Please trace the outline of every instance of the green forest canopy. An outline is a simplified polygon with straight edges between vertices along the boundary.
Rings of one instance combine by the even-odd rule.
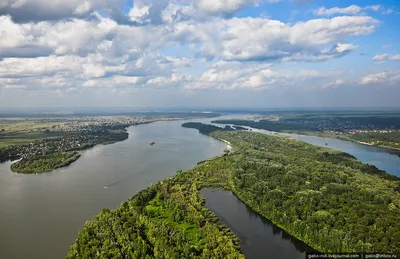
[[[11,169],[13,172],[29,174],[34,173],[39,173],[48,172],[61,167],[67,166],[77,160],[80,156],[79,152],[74,151],[70,152],[58,152],[47,155],[41,156],[37,156],[30,158],[24,158],[17,162],[11,165]]]
[[[287,137],[239,131],[214,131],[209,134],[213,137],[229,141],[234,147],[233,153],[208,160],[185,172],[178,173],[175,177],[158,183],[141,192],[114,211],[104,210],[90,222],[86,223],[75,244],[71,247],[67,258],[244,258],[240,253],[238,240],[230,230],[220,224],[214,214],[205,208],[205,203],[199,191],[205,187],[222,187],[233,192],[245,203],[292,235],[319,251],[326,252],[400,252],[400,224],[398,217],[400,210],[400,188],[399,179],[360,162],[348,154],[315,146]]]
[[[289,120],[283,120],[285,123],[265,120],[256,121],[248,120],[234,120],[217,120],[211,122],[218,124],[231,124],[244,126],[271,131],[280,132],[292,132],[302,134],[323,136],[343,139],[349,141],[366,143],[377,146],[396,149],[400,149],[400,130],[374,130],[370,129],[369,131],[364,128],[364,132],[351,132],[341,129],[340,134],[331,132],[324,131],[324,129],[307,125],[304,125],[293,119]],[[398,123],[399,119],[392,119],[385,119],[383,126],[392,125],[389,123]],[[213,129],[208,127],[216,127],[214,126],[202,124],[202,126],[196,126],[202,133],[202,128],[208,128],[208,131],[204,133],[207,134]],[[367,117],[364,122],[358,125],[368,125],[369,119],[373,119]],[[336,125],[336,127],[341,128],[340,124]],[[287,121],[291,121],[293,123],[287,123]],[[190,127],[194,127],[195,125],[189,125]],[[376,122],[379,126],[379,122]]]

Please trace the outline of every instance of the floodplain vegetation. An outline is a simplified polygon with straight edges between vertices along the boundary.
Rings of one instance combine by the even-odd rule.
[[[0,162],[11,160],[19,159],[21,160],[11,165],[11,169],[13,172],[29,174],[30,173],[40,173],[49,172],[58,168],[67,166],[79,159],[80,155],[77,151],[88,149],[100,144],[110,144],[127,139],[129,135],[124,128],[117,129],[106,127],[100,127],[93,131],[70,133],[65,133],[62,137],[46,138],[34,141],[28,144],[20,145],[14,145],[0,149]]]
[[[290,234],[318,251],[325,252],[383,252],[400,253],[400,247],[400,180],[372,166],[363,164],[348,154],[333,150],[314,146],[288,137],[255,133],[243,131],[210,131],[210,127],[199,124],[190,124],[185,126],[199,129],[215,138],[230,142],[234,151],[200,162],[196,167],[185,172],[179,171],[176,176],[157,183],[140,192],[115,210],[105,209],[91,220],[85,223],[76,241],[70,248],[67,258],[226,258],[245,258],[241,253],[239,240],[230,230],[219,222],[215,214],[205,208],[205,201],[199,191],[204,188],[222,188],[233,192],[240,200]]]
[[[377,146],[380,147],[400,150],[400,131],[392,131],[390,132],[363,132],[351,134],[347,135],[348,138],[353,141],[360,143]]]
[[[94,116],[70,117],[72,116],[33,118],[14,118],[2,119],[2,114],[0,114],[0,163],[12,160],[23,159],[13,165],[11,169],[15,172],[28,173],[40,173],[47,172],[60,167],[67,166],[80,157],[78,155],[74,155],[65,160],[66,152],[78,151],[88,149],[100,144],[106,145],[125,140],[127,139],[129,135],[126,129],[129,126],[149,123],[157,121],[168,121],[186,118],[199,118],[216,116],[219,114],[211,113],[146,113],[136,116]]]
[[[213,121],[213,123],[222,124],[232,124],[240,126],[246,126],[254,128],[277,132],[296,133],[306,135],[313,135],[323,137],[337,138],[348,141],[374,146],[390,149],[400,150],[400,121],[400,117],[393,117],[393,118],[382,120],[363,119],[344,121],[344,119],[331,120],[326,118],[320,119],[305,120],[295,119],[283,119],[278,121],[274,120],[260,120],[256,121],[252,120],[219,120]],[[344,123],[349,123],[348,129],[345,128],[346,124]],[[391,122],[394,126],[389,126]],[[369,123],[377,123],[375,124],[367,124]]]
[[[11,170],[14,172],[26,174],[33,174],[38,173],[49,172],[55,169],[67,166],[77,160],[81,155],[75,151],[70,152],[61,152],[53,153],[48,155],[32,157],[33,158],[23,158],[19,161],[11,165]]]
[[[6,119],[0,120],[0,163],[10,160],[20,160],[10,166],[13,172],[28,174],[48,172],[58,168],[68,166],[80,157],[78,151],[90,148],[99,144],[109,144],[124,140],[128,138],[128,134],[125,128],[125,124],[120,125],[108,123],[107,125],[101,125],[107,123],[100,120],[83,119],[79,118],[59,119]],[[93,123],[87,127],[87,123]]]

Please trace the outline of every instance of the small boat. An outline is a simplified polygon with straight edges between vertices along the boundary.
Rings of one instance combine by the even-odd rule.
[[[152,147],[155,143],[156,142],[151,142],[150,144]]]

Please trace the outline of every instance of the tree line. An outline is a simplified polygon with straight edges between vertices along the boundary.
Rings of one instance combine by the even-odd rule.
[[[209,131],[210,127],[192,123],[206,131],[212,137],[229,141],[234,146],[234,151],[200,163],[194,168],[185,172],[179,171],[176,176],[153,185],[139,193],[115,210],[105,209],[91,221],[86,222],[76,241],[71,247],[66,258],[244,258],[240,251],[239,240],[230,230],[219,222],[215,214],[207,209],[200,190],[206,187],[224,188],[233,192],[247,205],[295,237],[321,252],[400,252],[400,224],[398,217],[400,210],[400,183],[399,179],[360,162],[350,155],[341,152],[315,146],[287,137],[239,131]]]
[[[58,168],[67,166],[77,160],[81,155],[75,151],[70,152],[58,152],[47,155],[42,156],[38,156],[30,158],[24,158],[17,162],[11,165],[11,171],[19,173],[30,174],[48,172]]]

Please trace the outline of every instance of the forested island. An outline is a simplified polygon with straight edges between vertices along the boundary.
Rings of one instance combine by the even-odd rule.
[[[67,258],[243,258],[237,237],[227,228],[219,223],[217,217],[205,207],[205,202],[199,191],[204,187],[221,188],[231,191],[247,205],[295,237],[321,252],[400,252],[400,224],[398,217],[400,210],[400,179],[379,170],[375,167],[363,164],[350,155],[345,153],[315,146],[284,136],[253,133],[244,131],[220,130],[210,131],[210,127],[199,124],[188,124],[184,126],[206,130],[211,137],[231,142],[234,151],[205,161],[185,172],[179,172],[176,176],[153,185],[122,204],[118,209],[112,211],[105,209],[91,221],[86,222],[75,243],[70,249]]]
[[[26,174],[38,173],[49,172],[55,169],[67,166],[74,162],[81,156],[78,152],[74,151],[72,152],[61,152],[53,153],[49,155],[40,156],[29,158],[24,158],[17,162],[11,165],[11,170],[14,172]]]
[[[244,126],[271,131],[279,132],[294,133],[306,135],[313,135],[323,137],[327,137],[336,138],[357,143],[380,147],[384,148],[400,150],[400,127],[396,126],[390,127],[388,125],[388,120],[382,120],[384,124],[377,126],[370,124],[371,129],[366,128],[368,125],[359,124],[363,122],[368,124],[368,120],[357,121],[358,123],[351,121],[354,125],[347,122],[350,126],[341,121],[334,121],[314,119],[310,121],[303,119],[259,120],[255,121],[250,119],[246,120],[234,120],[217,120],[211,122],[218,124],[231,124],[240,126]],[[392,120],[395,126],[397,117]],[[379,120],[371,120],[376,123],[382,122]]]
[[[61,137],[48,138],[37,140],[29,144],[21,145],[15,145],[2,149],[0,149],[1,161],[4,161],[8,159],[22,159],[11,166],[11,171],[19,173],[40,173],[52,171],[54,169],[70,165],[80,157],[79,153],[77,151],[88,149],[100,144],[110,144],[127,139],[129,135],[124,127],[110,127],[104,126],[84,132],[68,133]]]
[[[20,173],[39,173],[48,172],[54,169],[70,165],[80,157],[76,152],[83,150],[88,149],[100,144],[104,145],[126,140],[129,135],[126,128],[130,126],[160,121],[168,121],[186,118],[215,116],[217,114],[211,113],[146,113],[148,116],[133,116],[71,117],[30,118],[24,119],[16,118],[0,119],[0,163],[12,160],[22,159],[11,166],[12,171]]]
[[[195,122],[189,122],[187,123],[182,124],[182,127],[189,128],[194,128],[198,129],[200,133],[207,135],[208,135],[213,132],[218,130],[223,131],[231,131],[236,130],[229,126],[224,126],[226,127],[222,128],[212,125]]]

